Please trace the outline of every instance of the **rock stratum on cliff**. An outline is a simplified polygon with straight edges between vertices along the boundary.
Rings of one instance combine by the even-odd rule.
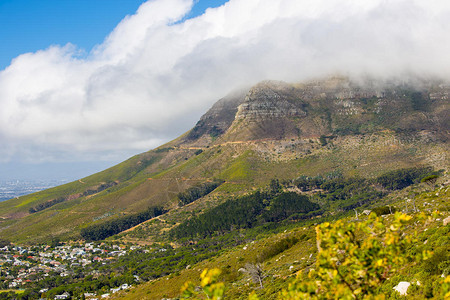
[[[202,138],[215,138],[221,136],[221,141],[299,138],[308,138],[334,134],[339,135],[362,134],[385,130],[408,132],[431,131],[445,141],[448,137],[450,116],[448,103],[449,99],[450,85],[436,82],[421,82],[415,85],[405,83],[397,85],[380,83],[371,81],[360,85],[345,78],[337,77],[321,81],[313,81],[301,84],[289,84],[282,82],[268,81],[257,84],[245,93],[241,92],[220,100],[203,116],[187,137],[187,143]]]

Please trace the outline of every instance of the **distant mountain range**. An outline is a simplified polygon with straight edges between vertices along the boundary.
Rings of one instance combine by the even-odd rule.
[[[135,156],[111,168],[80,180],[30,195],[0,203],[0,237],[23,243],[35,243],[57,237],[64,239],[78,239],[82,229],[89,225],[99,224],[118,217],[142,212],[153,206],[163,207],[168,214],[188,215],[191,210],[215,206],[225,197],[242,195],[267,185],[274,179],[289,180],[303,175],[312,176],[334,172],[349,176],[372,178],[388,171],[416,166],[447,170],[449,165],[450,98],[450,84],[433,81],[421,81],[402,83],[389,83],[374,81],[356,82],[344,77],[334,77],[326,79],[292,84],[283,82],[265,81],[245,90],[232,93],[217,102],[198,122],[193,129],[176,139],[158,148]],[[189,205],[180,205],[179,192],[219,179],[223,183],[211,193]]]

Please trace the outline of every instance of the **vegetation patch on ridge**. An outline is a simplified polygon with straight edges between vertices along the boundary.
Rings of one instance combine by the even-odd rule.
[[[166,212],[162,207],[149,207],[146,211],[139,213],[126,216],[110,220],[104,223],[92,225],[81,230],[81,235],[85,240],[94,241],[102,240],[106,238],[131,228],[137,225],[150,219],[158,216]]]
[[[184,222],[172,230],[171,233],[175,238],[192,237],[204,237],[209,236],[217,232],[226,232],[238,228],[251,228],[255,226],[270,222],[278,222],[287,219],[288,217],[301,218],[308,213],[320,209],[318,204],[310,202],[306,196],[291,192],[274,193],[257,191],[255,193],[235,199],[232,199],[211,209],[200,215],[192,218]]]
[[[210,193],[223,183],[225,181],[217,180],[213,180],[215,181],[203,183],[192,187],[183,192],[182,192],[177,195],[179,200],[180,200],[180,205],[186,205],[196,200],[209,194]]]

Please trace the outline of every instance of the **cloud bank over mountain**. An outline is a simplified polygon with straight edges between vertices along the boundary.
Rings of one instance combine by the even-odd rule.
[[[450,78],[450,2],[434,0],[385,1],[381,0],[358,1],[354,0],[231,0],[221,7],[209,9],[200,17],[184,20],[193,5],[194,0],[155,0],[144,3],[134,15],[125,17],[107,38],[86,56],[79,56],[82,50],[73,45],[54,45],[44,50],[19,56],[0,75],[0,159],[6,161],[14,159],[35,161],[115,159],[152,148],[175,137],[194,125],[199,116],[218,99],[234,88],[267,79],[294,81],[337,73],[353,76],[368,75],[384,78],[413,74],[426,77]]]

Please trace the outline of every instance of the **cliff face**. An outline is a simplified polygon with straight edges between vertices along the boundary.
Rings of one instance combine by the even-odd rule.
[[[251,89],[246,96],[244,101],[238,108],[235,118],[237,120],[257,121],[274,118],[291,117],[297,116],[302,117],[306,116],[306,112],[303,110],[304,102],[297,96],[296,91],[292,86],[282,82],[264,82],[257,85]]]
[[[192,130],[190,131],[185,140],[188,142],[195,141],[198,143],[207,145],[213,139],[225,133],[228,129],[234,120],[240,104],[244,101],[247,90],[242,90],[231,94],[217,101],[208,112],[203,115]]]
[[[220,100],[201,119],[189,135],[191,141],[202,138],[209,141],[219,138],[223,141],[242,141],[272,139],[303,138],[317,137],[321,135],[342,135],[371,133],[383,130],[391,130],[401,132],[410,132],[427,131],[434,132],[441,139],[448,139],[450,116],[449,102],[450,86],[441,84],[426,82],[419,85],[370,82],[360,84],[341,77],[336,77],[325,80],[296,84],[270,81],[262,82],[251,88],[247,92]]]

